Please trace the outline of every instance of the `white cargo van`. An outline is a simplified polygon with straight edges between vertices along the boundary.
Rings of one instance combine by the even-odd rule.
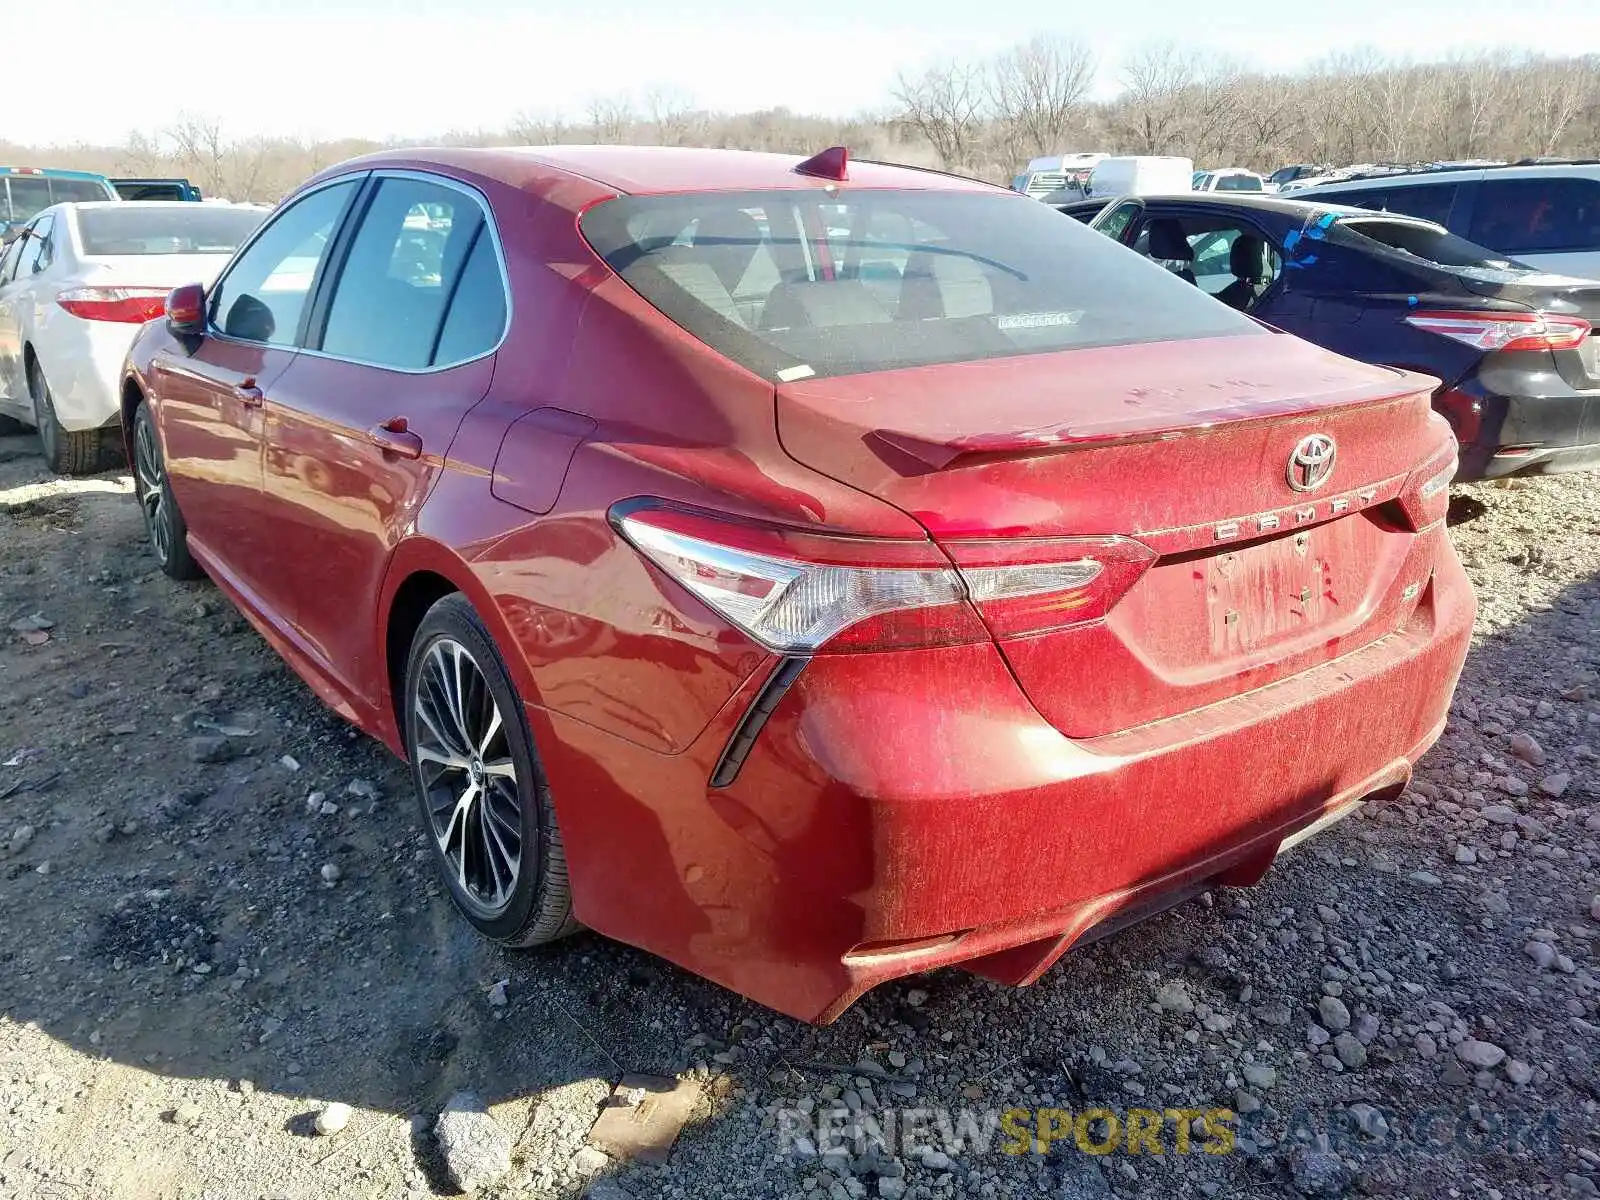
[[[1035,158],[1029,162],[1026,169],[1012,180],[1012,189],[1036,198],[1042,198],[1065,188],[1083,188],[1092,169],[1108,156],[1100,153],[1071,153]]]
[[[1093,197],[1107,198],[1122,195],[1145,195],[1183,193],[1191,192],[1194,169],[1192,160],[1186,157],[1141,155],[1108,157],[1096,164],[1089,177],[1088,194]]]

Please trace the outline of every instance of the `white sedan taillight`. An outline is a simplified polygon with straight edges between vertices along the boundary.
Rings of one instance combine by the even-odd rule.
[[[127,286],[83,286],[64,290],[56,298],[56,303],[67,312],[81,319],[119,323],[144,323],[164,315],[168,289]]]
[[[829,536],[741,523],[674,508],[626,506],[612,517],[616,529],[646,558],[732,624],[775,651],[787,653],[941,645],[1044,632],[1100,618],[1156,557],[1148,548],[1124,538],[963,541],[940,547],[932,543]]]

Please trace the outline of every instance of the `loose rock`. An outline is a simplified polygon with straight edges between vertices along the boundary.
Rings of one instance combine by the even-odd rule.
[[[1324,995],[1317,1004],[1322,1025],[1335,1033],[1348,1029],[1351,1022],[1351,1016],[1347,1007],[1342,1000],[1334,996]]]
[[[1518,730],[1508,737],[1508,745],[1513,754],[1534,766],[1542,765],[1546,760],[1546,752],[1532,735]]]
[[[471,1091],[459,1091],[450,1097],[434,1124],[434,1133],[450,1180],[460,1190],[468,1193],[480,1190],[504,1176],[511,1169],[510,1140],[489,1113],[482,1099]]]
[[[315,1116],[314,1127],[318,1135],[329,1136],[342,1132],[349,1123],[353,1114],[351,1106],[342,1102],[331,1102]]]
[[[1482,1068],[1492,1068],[1506,1058],[1506,1050],[1492,1043],[1469,1038],[1456,1045],[1455,1050],[1456,1057],[1467,1065]]]

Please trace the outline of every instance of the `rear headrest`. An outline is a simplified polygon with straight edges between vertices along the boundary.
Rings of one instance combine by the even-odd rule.
[[[1233,242],[1230,251],[1230,272],[1238,278],[1250,282],[1260,281],[1264,274],[1264,260],[1265,244],[1262,238],[1249,234],[1240,234]]]
[[[1165,260],[1193,261],[1194,255],[1193,249],[1185,237],[1178,221],[1171,218],[1156,218],[1146,224],[1149,257]]]
[[[734,291],[756,255],[762,240],[760,227],[750,215],[738,209],[723,209],[706,214],[699,219],[694,232],[694,247],[700,260],[710,266],[727,290]]]
[[[986,315],[994,311],[992,291],[987,277],[979,264],[962,255],[918,251],[909,255],[904,274],[897,316],[902,319],[959,318]]]

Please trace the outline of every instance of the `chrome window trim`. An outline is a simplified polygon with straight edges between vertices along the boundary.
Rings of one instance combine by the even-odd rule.
[[[424,170],[395,168],[379,168],[333,177],[295,196],[295,201],[333,184],[353,180],[396,178],[414,180],[440,186],[462,193],[478,206],[491,239],[504,299],[505,315],[501,332],[489,348],[475,355],[443,364],[433,364],[423,367],[404,367],[333,353],[298,345],[282,346],[234,338],[218,333],[214,335],[238,344],[266,346],[323,359],[409,375],[428,375],[456,369],[497,354],[508,338],[513,319],[513,296],[506,257],[490,201],[480,190],[465,182]],[[271,221],[264,221],[250,240],[236,252],[236,257],[242,255]],[[221,284],[226,277],[225,273],[216,283]],[[208,312],[208,331],[211,326]]]

